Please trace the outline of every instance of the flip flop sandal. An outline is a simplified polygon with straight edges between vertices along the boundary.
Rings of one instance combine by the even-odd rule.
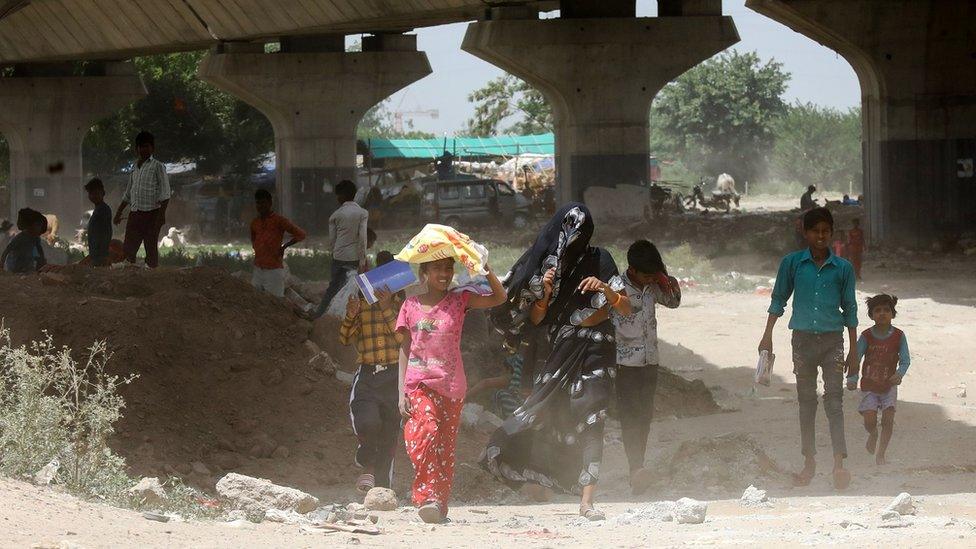
[[[360,475],[357,481],[356,487],[357,491],[365,494],[370,490],[375,487],[375,480],[374,475],[365,473]]]
[[[602,521],[606,519],[605,513],[592,507],[580,507],[580,515],[590,521],[596,522],[597,521]]]
[[[435,502],[428,502],[418,508],[418,514],[422,521],[429,524],[434,524],[441,523],[444,519],[440,506]]]

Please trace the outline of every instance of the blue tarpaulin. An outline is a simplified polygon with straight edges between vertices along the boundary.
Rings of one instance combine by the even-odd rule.
[[[554,133],[537,135],[485,137],[458,137],[423,139],[385,139],[375,138],[367,140],[366,143],[375,159],[395,158],[414,159],[433,159],[441,156],[445,150],[458,157],[468,158],[475,157],[502,157],[523,154],[533,154],[554,155]]]

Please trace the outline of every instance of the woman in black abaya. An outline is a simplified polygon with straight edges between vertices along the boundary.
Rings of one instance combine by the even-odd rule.
[[[582,203],[570,203],[559,210],[543,229],[535,243],[517,262],[505,284],[510,300],[491,312],[493,323],[509,337],[509,343],[517,345],[532,323],[547,330],[552,349],[543,368],[536,372],[533,391],[524,404],[492,436],[482,458],[482,466],[517,490],[524,482],[581,495],[580,514],[592,520],[606,518],[593,505],[593,496],[600,473],[603,449],[603,433],[615,370],[615,347],[612,326],[608,319],[611,307],[616,307],[623,314],[630,314],[629,300],[621,293],[623,285],[612,257],[605,250],[588,245],[594,229],[591,213]]]

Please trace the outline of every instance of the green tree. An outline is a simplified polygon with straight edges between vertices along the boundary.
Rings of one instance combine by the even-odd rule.
[[[205,52],[189,52],[136,58],[134,62],[147,88],[148,95],[96,125],[85,141],[86,172],[114,173],[131,160],[131,138],[143,128],[154,134],[161,158],[172,161],[183,160],[196,162],[202,174],[248,174],[254,169],[261,154],[273,150],[274,136],[269,121],[257,110],[197,78],[196,69]]]
[[[861,159],[861,117],[859,108],[842,111],[799,102],[788,108],[786,114],[774,123],[775,143],[771,160],[772,176],[785,181],[796,181],[805,186],[813,184],[823,188],[847,191],[849,182],[853,181],[860,184],[862,168]]]
[[[532,87],[527,83],[510,74],[506,74],[490,81],[483,87],[469,94],[468,101],[475,104],[475,115],[468,120],[466,130],[469,134],[479,136],[492,136],[500,134],[539,134],[553,131],[553,119],[551,109],[541,92]],[[508,126],[502,129],[502,124],[508,121],[514,121]]]
[[[198,172],[207,175],[244,175],[252,173],[262,156],[274,150],[274,133],[269,121],[255,108],[199,79],[195,71],[205,52],[188,52],[135,58],[134,63],[146,86],[148,95],[96,124],[85,140],[84,149],[85,170],[90,173],[107,174],[116,173],[132,160],[131,146],[134,135],[144,128],[154,134],[161,159],[169,161],[189,161],[197,163]],[[424,137],[432,135],[414,131],[396,133],[387,100],[369,110],[359,127],[358,137]]]
[[[771,60],[764,63],[756,53],[740,53],[732,50],[715,57],[686,72],[663,89],[656,98],[651,109],[652,149],[659,153],[672,154],[697,173],[712,176],[726,172],[741,180],[755,181],[766,172],[769,154],[774,142],[774,124],[787,110],[782,98],[790,77],[778,62]]]

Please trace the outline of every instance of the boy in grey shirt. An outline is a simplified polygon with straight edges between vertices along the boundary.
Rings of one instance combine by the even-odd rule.
[[[622,278],[625,284],[624,291],[630,301],[632,312],[628,315],[622,315],[614,308],[611,314],[617,346],[617,371],[616,388],[623,443],[628,461],[632,491],[636,495],[647,489],[651,477],[648,470],[643,468],[657,382],[659,362],[655,307],[658,303],[671,309],[680,306],[681,294],[676,278],[668,276],[659,251],[652,243],[641,239],[631,245],[627,252],[628,269]]]

